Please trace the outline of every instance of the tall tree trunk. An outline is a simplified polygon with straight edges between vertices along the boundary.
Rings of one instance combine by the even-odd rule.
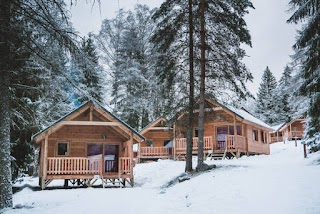
[[[189,105],[188,112],[189,110],[188,120],[188,124],[186,152],[186,166],[185,171],[187,172],[191,172],[192,170],[192,151],[193,143],[192,139],[193,135],[194,121],[194,116],[193,112],[194,108],[194,65],[193,60],[194,56],[193,49],[194,49],[193,44],[193,27],[194,29],[193,22],[193,0],[188,0],[189,12]]]
[[[200,72],[201,70],[200,79],[200,95],[199,108],[198,129],[198,161],[197,170],[202,170],[202,166],[204,165],[203,161],[204,161],[203,145],[204,139],[204,110],[205,88],[205,62],[206,64],[205,57],[205,51],[206,47],[205,42],[205,0],[200,0],[200,52],[201,56],[200,61]]]
[[[10,144],[10,91],[9,87],[10,83],[10,71],[9,67],[10,63],[10,51],[9,38],[10,16],[11,0],[0,0],[0,209],[8,207],[12,207],[12,187],[11,182],[12,178],[11,171]]]

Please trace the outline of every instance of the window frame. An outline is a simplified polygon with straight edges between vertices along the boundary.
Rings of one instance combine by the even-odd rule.
[[[259,130],[255,129],[253,129],[252,132],[252,140],[258,142],[259,142]]]
[[[57,158],[58,157],[68,157],[70,153],[70,142],[68,141],[57,141],[56,144],[55,149]],[[67,152],[63,155],[59,155],[59,144],[66,144],[67,146]]]

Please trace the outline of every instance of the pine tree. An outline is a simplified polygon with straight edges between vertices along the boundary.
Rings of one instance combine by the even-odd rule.
[[[17,135],[18,130],[14,128],[32,124],[32,120],[18,111],[26,107],[35,107],[32,103],[33,99],[38,98],[30,95],[24,94],[23,90],[18,90],[19,83],[16,75],[20,75],[25,74],[25,80],[32,80],[31,75],[40,75],[32,72],[23,72],[21,62],[29,61],[31,65],[41,67],[40,70],[50,71],[54,77],[57,73],[61,77],[66,77],[63,71],[59,69],[51,51],[55,47],[59,46],[62,50],[59,55],[65,54],[73,56],[80,54],[73,29],[71,28],[63,1],[36,0],[22,1],[15,0],[11,1],[5,0],[0,0],[0,7],[0,89],[0,119],[1,117],[0,129],[0,209],[12,206],[12,189],[11,185],[12,179],[11,171],[10,140],[10,135],[15,143],[19,143],[28,148],[25,141],[33,130],[26,130],[28,133]],[[22,57],[19,55],[22,50],[29,55]],[[24,82],[28,87],[34,87],[32,82]],[[63,83],[55,84],[56,88]],[[51,41],[55,46],[47,42]],[[12,136],[10,126],[13,127],[12,132]],[[10,112],[13,116],[11,121]],[[12,152],[18,157],[19,154]],[[31,118],[34,116],[30,113]],[[14,162],[18,163],[18,159]],[[39,70],[38,68],[33,71]]]
[[[83,61],[79,62],[79,68],[83,75],[82,79],[80,79],[80,83],[82,83],[85,87],[85,91],[87,92],[87,96],[86,96],[82,95],[81,96],[80,100],[82,101],[86,100],[88,96],[100,102],[103,100],[102,95],[102,83],[103,77],[102,72],[102,68],[99,64],[99,59],[98,55],[96,51],[96,46],[94,43],[94,38],[92,33],[89,33],[87,38],[83,38],[81,46],[82,50],[85,55],[84,56],[87,60],[83,62]]]
[[[136,5],[134,11],[130,11],[126,12],[122,10],[119,11],[116,18],[111,20],[104,20],[102,26],[101,30],[98,36],[98,46],[105,62],[107,62],[111,71],[112,85],[112,97],[111,104],[113,104],[116,110],[115,111],[119,116],[133,127],[139,129],[145,126],[164,113],[163,106],[166,101],[161,97],[164,92],[165,86],[156,78],[156,74],[159,68],[155,66],[155,58],[157,54],[154,50],[150,40],[151,35],[155,25],[151,18],[153,11],[144,5]]]
[[[267,66],[263,74],[261,83],[260,84],[257,95],[257,116],[262,120],[266,122],[266,123],[273,124],[277,121],[277,117],[274,111],[276,104],[275,97],[275,93],[274,93],[277,86],[277,83],[275,78],[268,67]]]
[[[287,22],[290,23],[296,23],[301,22],[305,23],[298,35],[296,43],[294,44],[294,48],[296,51],[295,57],[297,63],[301,65],[301,75],[303,78],[303,83],[300,88],[300,91],[302,95],[310,97],[310,106],[308,110],[308,115],[310,118],[308,121],[308,125],[306,138],[309,139],[314,151],[320,148],[319,143],[316,138],[320,136],[320,113],[319,109],[320,101],[320,83],[319,79],[320,75],[320,30],[319,26],[320,22],[320,18],[319,14],[320,8],[320,0],[300,0],[302,1],[291,0],[289,3],[293,12],[294,12]]]
[[[292,84],[292,68],[291,68],[287,65],[284,70],[278,84],[276,89],[274,92],[274,97],[275,103],[276,105],[274,110],[276,114],[276,121],[273,123],[278,123],[278,124],[286,122],[289,122],[292,118],[292,113],[290,102],[292,95],[293,97],[293,92],[290,88]]]
[[[250,1],[206,1],[203,5],[204,12],[200,13],[200,6],[199,2],[194,2],[193,8],[194,14],[195,38],[194,43],[195,51],[194,59],[196,71],[195,80],[197,90],[196,93],[200,93],[199,89],[201,80],[199,70],[202,70],[202,81],[206,77],[205,87],[201,87],[202,95],[205,90],[215,97],[220,97],[225,96],[225,91],[229,90],[239,95],[244,97],[247,93],[244,83],[248,80],[252,80],[252,75],[241,61],[245,54],[244,50],[240,48],[241,43],[251,45],[250,36],[243,17],[248,11],[248,7],[253,7]],[[157,21],[157,29],[153,39],[156,46],[165,56],[169,65],[176,64],[170,68],[176,68],[174,77],[176,77],[176,88],[183,88],[187,79],[184,71],[188,70],[188,52],[185,51],[188,46],[188,20],[186,15],[188,10],[188,5],[186,1],[177,1],[167,0],[161,6],[154,16]],[[205,30],[200,30],[201,22],[201,14],[204,14],[205,18],[204,26]],[[199,47],[205,48],[204,57],[200,57],[200,51]],[[205,42],[199,40],[201,33],[205,33]],[[179,97],[184,98],[188,95],[183,94]],[[185,101],[180,103],[185,105]],[[205,76],[203,73],[205,67]],[[186,90],[180,90],[186,92]]]

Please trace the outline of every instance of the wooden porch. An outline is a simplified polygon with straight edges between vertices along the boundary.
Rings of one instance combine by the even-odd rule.
[[[297,139],[302,139],[303,137],[303,131],[291,131],[290,133],[289,131],[288,139],[292,140]]]
[[[131,184],[133,175],[133,169],[130,157],[121,157],[117,160],[105,160],[104,163],[102,158],[78,157],[47,157],[47,168],[45,186],[49,185],[50,182],[54,179],[82,180],[82,182],[88,186],[92,186],[98,179],[101,179],[103,183],[107,184],[108,180],[112,179],[113,181],[123,179],[122,182],[125,183],[125,180]]]
[[[164,147],[140,147],[139,159],[140,158],[145,159],[150,158],[148,159],[157,158],[162,158],[166,159],[170,157],[170,150],[171,148],[162,146]]]
[[[204,139],[204,152],[205,156],[212,156],[212,154],[217,153],[222,154],[222,159],[226,158],[227,153],[231,154],[235,157],[239,157],[241,152],[245,152],[247,151],[246,144],[246,140],[244,136],[235,135],[226,135],[224,141],[218,141],[214,142],[212,136],[205,136]],[[186,155],[186,138],[177,138],[174,143],[175,147],[174,152],[175,158],[177,157]],[[193,144],[192,151],[193,154],[197,154],[198,150],[198,138],[194,136],[193,140]]]

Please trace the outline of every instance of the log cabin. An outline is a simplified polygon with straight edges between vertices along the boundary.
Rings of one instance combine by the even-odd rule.
[[[213,159],[237,158],[244,154],[248,155],[255,154],[270,154],[270,147],[268,142],[270,141],[269,133],[273,129],[268,125],[254,116],[244,109],[238,109],[231,106],[224,105],[216,101],[206,97],[205,102],[204,131],[204,155]],[[174,126],[174,133],[175,137],[174,142],[174,159],[184,159],[186,153],[187,113],[182,113],[178,118]],[[193,154],[197,154],[198,144],[198,117],[199,111],[197,108],[194,112],[194,117],[193,144]]]
[[[50,182],[55,179],[64,179],[71,182],[89,186],[93,185],[100,178],[104,187],[109,183],[115,184],[116,183],[125,186],[126,182],[132,186],[134,185],[133,166],[133,145],[145,140],[144,137],[116,116],[94,101],[89,101],[73,111],[42,131],[33,136],[33,141],[40,146],[40,156],[39,183],[42,189],[45,189]]]
[[[278,125],[272,127],[273,129],[272,133],[271,131],[270,134],[270,144],[277,142],[279,142],[283,141],[283,132],[279,130],[282,128],[282,127],[286,125],[286,123],[282,123]]]
[[[144,136],[146,140],[140,143],[139,146],[138,156],[139,162],[141,161],[159,159],[166,159],[170,158],[173,154],[173,149],[172,151],[173,143],[173,132],[172,128],[167,126],[167,121],[163,118],[159,118],[153,122],[140,131],[140,134]]]
[[[303,138],[304,130],[304,123],[306,122],[306,118],[304,116],[300,116],[296,118],[287,123],[279,129],[279,132],[282,132],[283,137],[283,141],[288,140],[302,139]]]

